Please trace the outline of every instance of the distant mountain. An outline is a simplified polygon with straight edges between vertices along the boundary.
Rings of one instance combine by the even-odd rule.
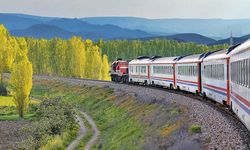
[[[101,38],[106,39],[121,39],[136,38],[140,38],[149,36],[151,35],[147,33],[142,31],[137,30],[133,30],[123,29],[122,28],[111,25],[100,26],[94,25],[94,26],[87,24],[85,26],[83,22],[78,30],[78,28],[72,28],[71,31],[65,30],[69,27],[63,28],[64,26],[59,27],[55,25],[47,24],[42,24],[34,25],[28,28],[20,30],[11,30],[10,33],[15,36],[21,36],[39,38],[43,38],[50,39],[54,37],[59,37],[64,39],[68,39],[74,35],[79,36],[86,39],[87,38],[96,41]],[[75,26],[73,23],[71,26]]]
[[[42,24],[37,24],[39,25],[34,25],[26,29],[20,30],[11,30],[10,33],[15,36],[23,36],[27,37],[42,38],[50,39],[54,37],[60,37],[64,39],[67,39],[74,35],[74,34],[58,27],[50,25]]]
[[[242,43],[247,40],[250,39],[250,34],[248,35],[247,35],[240,37],[233,37],[233,43],[236,44]],[[209,44],[210,45],[226,44],[230,44],[230,38],[226,38],[228,39],[219,40],[213,43]]]
[[[216,40],[197,34],[189,33],[185,33],[181,34],[177,34],[169,36],[164,36],[152,37],[142,38],[143,40],[156,39],[156,38],[161,39],[168,39],[175,40],[181,42],[191,42],[199,44],[211,44],[216,42]]]
[[[167,35],[171,34],[182,33],[195,33],[203,35],[209,37],[226,38],[230,36],[231,30],[234,36],[242,36],[250,33],[250,26],[247,25],[250,24],[250,19],[194,19],[147,19],[143,18],[125,17],[91,17],[89,18],[82,18],[81,20],[85,21],[92,24],[97,24],[101,25],[106,24],[111,24],[130,29],[140,29],[150,33],[161,33],[161,35],[167,34]]]
[[[38,19],[34,18],[32,18],[24,17],[20,15],[10,14],[1,14],[0,12],[0,24],[4,24],[9,30],[15,30],[24,29],[30,27],[30,26],[43,23],[44,22]]]
[[[63,38],[69,37],[72,34],[95,40],[102,38],[107,40],[112,39],[137,39],[135,38],[146,39],[149,37],[157,37],[173,39],[186,42],[192,42],[204,44],[217,43],[212,41],[214,39],[219,40],[218,43],[222,43],[227,41],[227,38],[225,41],[221,40],[229,37],[232,30],[234,37],[239,37],[250,34],[250,19],[227,20],[223,19],[152,19],[129,17],[96,17],[72,19],[66,18],[48,17],[44,17],[21,14],[8,14],[0,13],[0,24],[4,24],[11,32],[17,35],[28,35],[36,37],[40,37],[40,35],[35,35],[30,32],[36,31],[39,27],[45,32],[44,34],[40,33],[44,36],[46,32],[51,32],[51,33],[47,33],[45,37],[52,37],[55,32],[55,36],[59,35]],[[47,30],[40,26],[35,25],[49,25]],[[57,31],[52,32],[52,27]],[[62,34],[57,33],[62,29]]]
[[[77,33],[79,36],[79,34],[86,38],[90,38],[96,40],[100,38],[107,39],[121,39],[134,38],[138,38],[151,36],[153,35],[140,30],[135,30],[127,29],[112,25],[106,24],[108,25],[93,25],[86,22],[82,21],[78,19],[67,19],[63,18],[65,19],[56,19],[52,20],[46,24],[48,24],[53,25],[64,29],[68,31]]]

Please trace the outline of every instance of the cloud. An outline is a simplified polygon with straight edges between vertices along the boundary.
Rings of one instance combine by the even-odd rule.
[[[150,18],[250,18],[250,14],[248,11],[248,6],[250,6],[250,0],[183,0],[1,0],[0,12],[22,13],[45,16],[49,16],[70,17],[74,18],[76,17],[99,16],[134,16]]]

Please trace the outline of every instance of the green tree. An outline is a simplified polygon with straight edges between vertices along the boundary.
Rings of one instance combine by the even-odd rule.
[[[27,45],[24,39],[23,38],[19,38],[18,41],[20,48],[18,52],[17,53],[16,59],[12,67],[11,78],[11,82],[10,80],[14,103],[15,103],[20,117],[23,118],[28,108],[30,102],[29,97],[32,86],[32,73],[33,75],[32,69],[32,65],[29,61],[27,55]]]
[[[109,73],[110,69],[110,65],[109,64],[107,55],[103,55],[103,58],[102,63],[103,61],[102,68],[102,80],[111,80],[110,77]]]

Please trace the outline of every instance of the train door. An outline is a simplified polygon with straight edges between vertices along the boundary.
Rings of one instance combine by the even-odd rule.
[[[198,90],[197,94],[200,94],[202,89],[202,85],[201,84],[202,80],[201,73],[201,65],[200,61],[197,65],[198,69]]]

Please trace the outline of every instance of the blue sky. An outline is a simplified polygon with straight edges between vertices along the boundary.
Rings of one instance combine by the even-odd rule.
[[[130,16],[150,18],[218,18],[231,19],[250,18],[249,5],[250,7],[250,0],[0,0],[0,13],[21,13],[44,16],[67,17],[75,18],[76,17],[82,17],[105,16]]]

